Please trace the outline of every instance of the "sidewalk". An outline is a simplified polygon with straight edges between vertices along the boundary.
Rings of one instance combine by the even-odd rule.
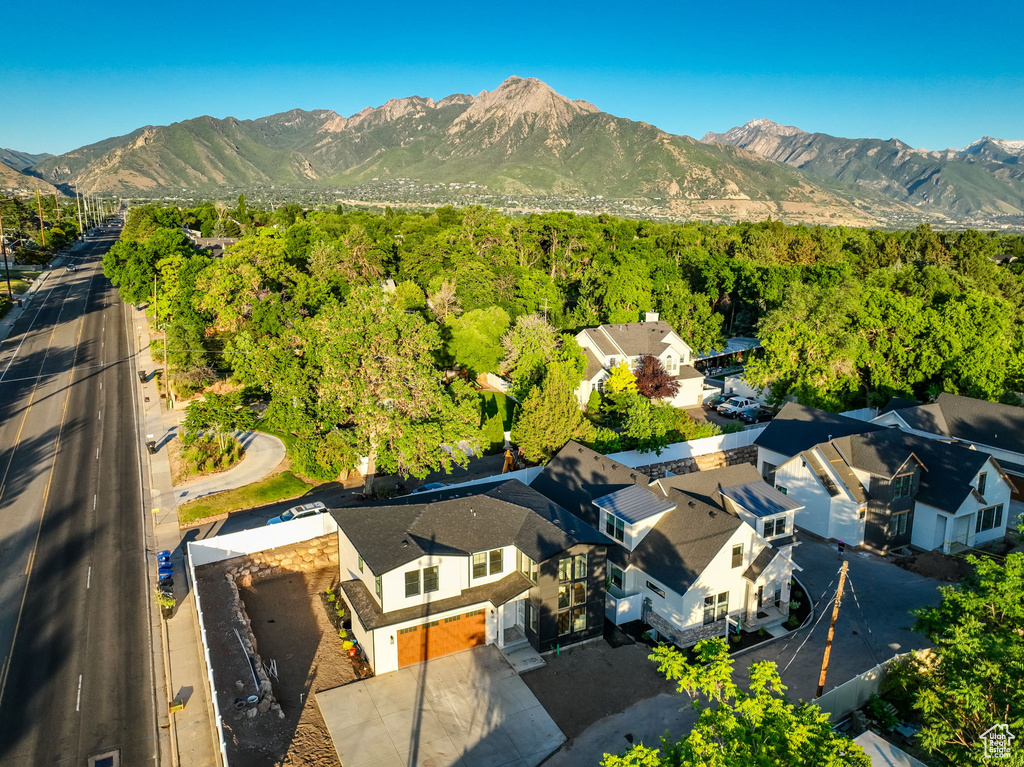
[[[180,485],[174,490],[176,503],[179,504],[219,492],[245,486],[261,479],[276,469],[286,455],[285,444],[279,439],[271,435],[257,432],[248,432],[237,437],[245,449],[244,457],[239,464],[224,472],[213,476]],[[168,439],[178,431],[175,426],[168,435]],[[166,441],[162,440],[157,444],[162,444]]]
[[[185,705],[183,711],[171,715],[166,708],[158,712],[161,726],[169,725],[171,765],[219,766],[219,733],[215,732],[194,599],[187,575],[185,546],[177,523],[175,491],[171,483],[171,470],[165,451],[148,456],[144,471],[148,474],[149,502],[153,522],[150,563],[154,578],[156,566],[155,551],[170,550],[174,572],[174,592],[178,603],[172,616],[153,628],[158,632],[166,679],[158,681],[158,708],[179,697]],[[151,375],[147,375],[147,382],[140,387],[140,427],[145,438],[160,440],[177,427],[180,414],[166,411],[162,406],[157,386]],[[136,368],[131,373],[137,386],[136,370],[146,370],[148,374],[157,366],[151,356],[147,322],[144,312],[126,304],[126,313],[130,323],[129,332],[135,352]]]

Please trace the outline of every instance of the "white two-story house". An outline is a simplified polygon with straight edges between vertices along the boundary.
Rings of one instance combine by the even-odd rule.
[[[751,629],[782,622],[787,616],[793,570],[793,516],[799,506],[763,481],[753,466],[746,464],[662,479],[652,483],[645,475],[571,441],[552,461],[531,486],[601,530],[617,544],[608,548],[606,615],[618,625],[638,619],[650,625],[664,639],[685,647],[710,636],[722,636],[734,626]]]
[[[802,506],[796,513],[796,525],[816,535],[883,553],[905,546],[948,551],[955,545],[975,546],[1004,537],[1008,519],[1011,486],[999,463],[988,454],[953,443],[859,421],[790,403],[785,406],[757,440],[760,470],[777,488]]]
[[[610,541],[593,528],[515,479],[471,488],[456,488],[398,499],[384,505],[330,510],[338,525],[341,589],[353,613],[352,630],[377,674],[486,643],[502,646],[527,641],[539,652],[602,635],[604,619],[605,550]]]
[[[645,322],[608,324],[582,330],[575,337],[585,353],[588,365],[584,378],[575,393],[581,406],[586,405],[592,392],[596,389],[600,390],[612,367],[624,361],[635,371],[641,357],[648,355],[654,356],[679,385],[678,393],[668,402],[674,406],[682,408],[699,406],[703,402],[704,376],[692,366],[692,349],[679,337],[668,323],[660,321],[658,313],[647,313]]]

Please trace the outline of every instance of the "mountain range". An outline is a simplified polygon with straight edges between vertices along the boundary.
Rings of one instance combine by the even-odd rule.
[[[459,194],[589,200],[614,200],[633,211],[658,210],[675,217],[762,218],[768,215],[812,223],[876,224],[959,217],[1024,215],[1021,146],[988,138],[963,150],[927,153],[894,141],[840,139],[758,120],[723,134],[708,134],[702,141],[666,132],[650,124],[613,116],[585,101],[568,99],[536,79],[511,77],[494,90],[475,95],[455,94],[438,101],[416,96],[389,101],[346,118],[330,110],[294,110],[253,120],[204,116],[166,126],[149,126],[31,164],[26,172],[67,190],[135,196],[155,196],[189,191],[214,195],[218,189],[281,186],[310,189],[370,188],[404,181],[460,188]]]
[[[935,151],[914,148],[894,138],[888,140],[839,138],[823,133],[812,133],[761,118],[731,129],[725,133],[708,133],[701,139],[704,143],[739,147],[806,172],[811,177],[832,179],[872,189],[894,199],[956,219],[1024,215],[1024,141],[1010,141],[984,137],[962,149]]]

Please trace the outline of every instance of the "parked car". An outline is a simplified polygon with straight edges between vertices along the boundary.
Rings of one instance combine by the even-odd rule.
[[[757,407],[761,404],[752,399],[743,397],[737,397],[717,407],[719,414],[729,417],[736,417],[742,411],[752,407]]]
[[[321,502],[317,501],[296,506],[289,509],[279,516],[269,519],[267,525],[277,524],[308,516],[324,513],[326,509],[325,505]]]
[[[436,482],[431,482],[414,489],[410,494],[417,494],[442,489],[448,486],[444,483]]]
[[[723,394],[714,395],[702,404],[706,409],[715,410],[721,405],[739,396],[735,394]]]
[[[738,418],[748,424],[754,424],[771,421],[775,413],[770,408],[760,407],[749,408],[739,413]]]
[[[66,267],[66,271],[69,272],[74,272],[78,269],[72,264],[68,264]]]

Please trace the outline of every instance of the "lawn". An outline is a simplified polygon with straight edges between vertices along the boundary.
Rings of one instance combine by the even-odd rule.
[[[25,294],[31,285],[33,280],[39,276],[41,272],[21,272],[19,277],[12,277],[10,281],[12,290],[14,294],[19,295]],[[6,288],[6,282],[5,280],[2,287]]]
[[[480,425],[485,439],[489,444],[483,451],[487,454],[493,454],[501,451],[504,444],[504,432],[511,429],[512,420],[515,402],[500,392],[483,391],[479,393],[480,415]]]
[[[243,487],[226,491],[190,502],[178,507],[179,526],[184,526],[198,522],[206,518],[233,511],[254,508],[282,500],[294,498],[302,495],[314,486],[299,478],[290,471],[285,471]]]

